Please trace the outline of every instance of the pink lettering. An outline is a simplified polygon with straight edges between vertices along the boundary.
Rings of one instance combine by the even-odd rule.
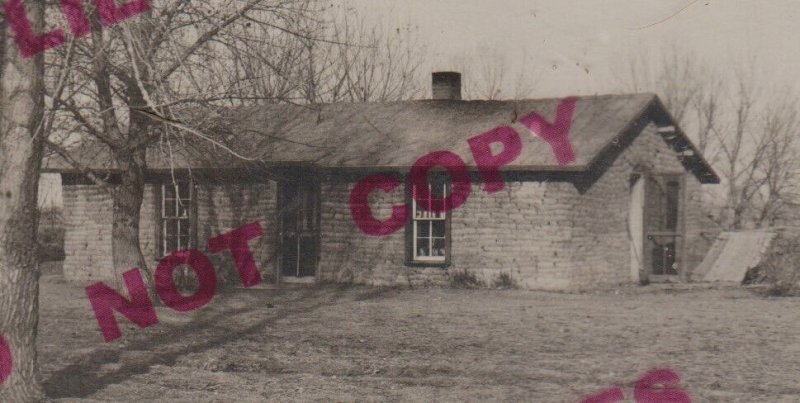
[[[545,120],[542,116],[535,112],[533,112],[519,119],[520,122],[550,144],[559,165],[565,165],[575,161],[575,156],[574,151],[568,137],[573,114],[578,98],[576,97],[570,97],[562,100],[557,107],[555,122],[551,123]]]
[[[141,328],[149,327],[159,322],[140,273],[136,267],[122,274],[131,299],[130,301],[102,282],[98,282],[86,287],[85,289],[106,342],[114,340],[121,337],[121,332],[113,313],[114,309]]]
[[[513,128],[506,126],[501,126],[467,140],[484,183],[484,189],[487,194],[491,194],[499,191],[504,188],[504,184],[499,171],[500,166],[506,165],[515,159],[521,154],[522,148],[522,143],[519,135]],[[492,155],[491,144],[500,142],[503,146],[502,151],[496,155]]]
[[[213,265],[206,255],[195,249],[186,249],[173,252],[161,259],[155,273],[155,287],[157,293],[166,306],[180,312],[187,312],[200,308],[212,300],[216,291],[217,280]],[[187,265],[194,271],[199,285],[198,289],[192,296],[184,296],[177,289],[173,280],[173,272],[180,265]]]
[[[409,173],[409,184],[416,188],[414,196],[421,206],[427,206],[428,199],[432,199],[432,212],[437,213],[453,210],[464,204],[471,193],[471,184],[466,164],[458,155],[448,151],[434,151],[419,158],[412,167]],[[428,189],[428,171],[435,166],[441,166],[446,169],[452,180],[452,187],[451,194],[442,199],[438,198],[432,198]]]
[[[150,6],[148,0],[133,0],[120,6],[116,4],[116,0],[95,0],[95,1],[102,25],[107,26],[115,24],[134,15],[140,14],[150,10]]]
[[[84,8],[81,0],[60,0],[62,12],[66,18],[71,28],[73,34],[75,38],[85,36],[91,32],[90,24],[87,16],[86,16]]]
[[[0,333],[0,386],[10,377],[12,369],[13,363],[12,355],[10,347],[4,337]]]
[[[378,173],[366,177],[360,180],[351,191],[349,201],[351,215],[357,226],[366,234],[376,236],[382,236],[391,234],[403,227],[408,216],[408,207],[405,205],[393,205],[391,217],[384,221],[379,221],[373,215],[369,205],[369,195],[371,191],[378,189],[387,193],[397,188],[402,183],[392,176],[387,174]]]
[[[647,373],[637,381],[634,391],[634,396],[637,402],[644,403],[691,403],[691,399],[687,393],[676,387],[680,382],[680,378],[677,373],[669,369],[654,369]],[[659,388],[654,388],[655,384],[663,386]]]
[[[209,250],[213,253],[218,253],[225,249],[229,249],[232,255],[244,287],[250,287],[260,283],[262,279],[261,275],[257,267],[251,250],[248,244],[248,241],[263,235],[263,230],[259,222],[256,221],[209,240],[208,245]]]
[[[620,387],[615,388],[607,389],[594,395],[585,398],[581,400],[581,403],[612,403],[622,401],[624,400],[623,390]]]
[[[27,58],[51,48],[58,46],[64,43],[66,39],[63,30],[57,29],[38,36],[33,32],[30,21],[27,16],[25,8],[21,0],[7,0],[4,6],[5,14],[9,25],[15,35],[15,39],[23,57]]]

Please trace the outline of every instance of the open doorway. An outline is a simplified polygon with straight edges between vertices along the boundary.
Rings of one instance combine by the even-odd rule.
[[[279,231],[280,252],[278,262],[278,270],[281,281],[313,281],[317,268],[319,257],[320,234],[319,230],[320,210],[320,190],[318,177],[310,171],[305,169],[298,169],[295,173],[285,180],[279,181],[277,204]]]
[[[676,279],[684,272],[682,254],[684,238],[683,207],[683,177],[678,174],[634,174],[631,178],[631,205],[628,222],[631,244],[631,275],[633,279],[643,283],[662,280]]]
[[[645,184],[644,226],[645,228],[644,261],[650,280],[666,279],[679,276],[682,270],[682,263],[683,223],[681,218],[683,206],[681,201],[683,192],[682,179],[680,175],[649,175],[645,176]]]

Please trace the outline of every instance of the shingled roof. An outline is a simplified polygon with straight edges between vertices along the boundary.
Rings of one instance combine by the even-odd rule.
[[[422,155],[435,150],[448,150],[459,154],[469,165],[474,164],[466,139],[501,125],[514,126],[522,137],[523,147],[522,154],[505,169],[523,171],[566,171],[577,172],[596,169],[605,153],[612,152],[623,136],[629,136],[651,122],[671,130],[664,140],[677,151],[683,164],[704,183],[718,183],[718,177],[670,116],[656,96],[651,94],[580,96],[574,113],[569,137],[575,151],[576,162],[565,166],[558,165],[548,144],[522,127],[515,119],[534,111],[552,120],[560,99],[497,101],[453,101],[431,100],[378,103],[345,103],[310,105],[281,104],[219,109],[216,115],[204,115],[203,120],[210,123],[202,129],[239,154],[266,164],[312,163],[321,168],[348,169],[402,169],[410,167]],[[206,145],[200,148],[174,141],[167,153],[162,143],[148,149],[147,162],[149,170],[235,166],[242,161],[223,148]],[[114,169],[108,151],[102,147],[90,146],[77,150],[76,158],[93,169]],[[67,173],[76,171],[63,160],[55,158],[46,162],[45,171]],[[197,137],[187,136],[186,142],[205,142]]]

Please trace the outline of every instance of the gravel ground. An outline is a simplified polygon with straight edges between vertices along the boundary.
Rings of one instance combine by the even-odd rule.
[[[185,315],[158,307],[160,323],[143,331],[122,319],[123,339],[104,344],[82,287],[66,284],[58,275],[42,277],[40,359],[47,396],[59,402],[113,401],[118,402],[165,401],[191,402],[330,401],[495,401],[579,402],[582,397],[619,385],[632,402],[634,381],[653,368],[669,368],[681,375],[681,387],[697,402],[800,402],[800,311],[798,298],[766,298],[746,289],[680,285],[621,288],[592,293],[553,293],[516,290],[392,289],[334,286],[287,289],[234,289],[217,296],[207,307]]]

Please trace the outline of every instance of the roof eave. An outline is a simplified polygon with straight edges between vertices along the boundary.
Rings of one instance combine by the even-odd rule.
[[[619,133],[595,155],[588,165],[592,169],[598,168],[607,154],[615,149],[624,137],[638,134],[651,121],[661,128],[670,126],[674,127],[675,140],[672,144],[665,138],[667,142],[675,151],[687,155],[680,155],[679,160],[685,168],[694,174],[701,184],[720,184],[720,178],[679,126],[660,100],[657,95],[652,93],[652,97]],[[691,153],[685,153],[690,149]]]

